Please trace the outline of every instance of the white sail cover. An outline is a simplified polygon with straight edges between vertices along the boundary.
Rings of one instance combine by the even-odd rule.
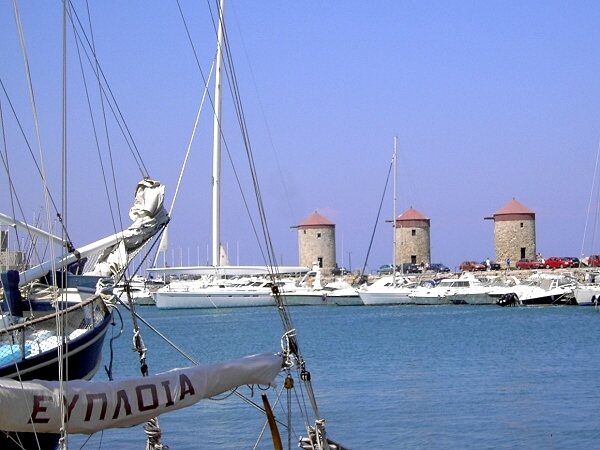
[[[60,399],[59,382],[34,380],[30,382],[21,382],[10,379],[0,379],[0,430],[22,432],[59,433],[61,426],[61,403],[65,404],[65,414],[67,418],[66,430],[70,433],[90,434],[104,429],[129,427],[143,423],[156,416],[192,405],[203,399],[217,395],[239,386],[250,384],[271,384],[281,369],[283,360],[279,354],[266,353],[244,357],[226,362],[173,370],[157,375],[107,382],[77,380],[63,383],[64,398]]]
[[[167,223],[169,219],[168,214],[164,208],[164,185],[157,181],[146,178],[137,183],[134,203],[129,212],[129,216],[133,222],[122,234],[120,241],[115,245],[104,250],[92,271],[86,274],[92,275],[107,276],[118,275],[124,268],[133,252],[138,249]]]

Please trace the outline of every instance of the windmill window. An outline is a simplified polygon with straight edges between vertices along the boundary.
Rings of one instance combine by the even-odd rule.
[[[321,232],[317,233],[317,238],[320,239],[321,237],[321,233],[319,233]]]
[[[524,223],[522,221],[520,224],[521,229],[522,228],[524,227]]]
[[[414,229],[412,230],[411,231],[412,236],[416,236],[416,230]]]

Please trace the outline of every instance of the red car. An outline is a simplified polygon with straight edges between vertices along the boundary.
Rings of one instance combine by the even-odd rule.
[[[567,259],[560,257],[549,257],[551,258],[546,258],[544,264],[546,268],[566,268],[571,267],[571,261]]]
[[[460,264],[460,271],[485,271],[487,267],[483,264],[473,261],[466,261]]]
[[[591,267],[600,267],[600,255],[590,255],[588,259],[587,265]]]
[[[526,259],[522,259],[518,261],[517,261],[515,265],[517,269],[522,270],[540,269],[545,267],[545,266],[541,261],[535,260]]]

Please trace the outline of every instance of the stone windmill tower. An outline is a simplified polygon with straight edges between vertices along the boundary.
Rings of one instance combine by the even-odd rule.
[[[431,261],[430,230],[430,219],[426,217],[415,209],[411,207],[396,218],[396,229],[395,233],[396,243],[395,255],[397,264],[404,264],[408,263],[419,264],[423,262],[428,265]]]
[[[536,254],[535,212],[531,210],[513,198],[511,201],[494,213],[493,217],[485,218],[494,220],[494,240],[496,260],[501,263],[505,262],[509,257],[512,265],[520,259],[536,259]]]
[[[314,263],[318,263],[320,268],[329,269],[333,269],[336,265],[335,224],[330,221],[315,211],[301,223],[291,228],[297,228],[298,232],[299,258],[299,265],[311,268]]]

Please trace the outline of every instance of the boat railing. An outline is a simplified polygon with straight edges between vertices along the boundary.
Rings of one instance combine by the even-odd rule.
[[[56,310],[41,317],[27,318],[19,323],[0,330],[0,366],[16,362],[57,348],[63,341],[62,337],[65,337],[66,342],[70,342],[100,324],[108,313],[107,307],[101,297],[95,296],[89,299],[63,309]],[[57,323],[63,323],[63,331],[57,334]]]

